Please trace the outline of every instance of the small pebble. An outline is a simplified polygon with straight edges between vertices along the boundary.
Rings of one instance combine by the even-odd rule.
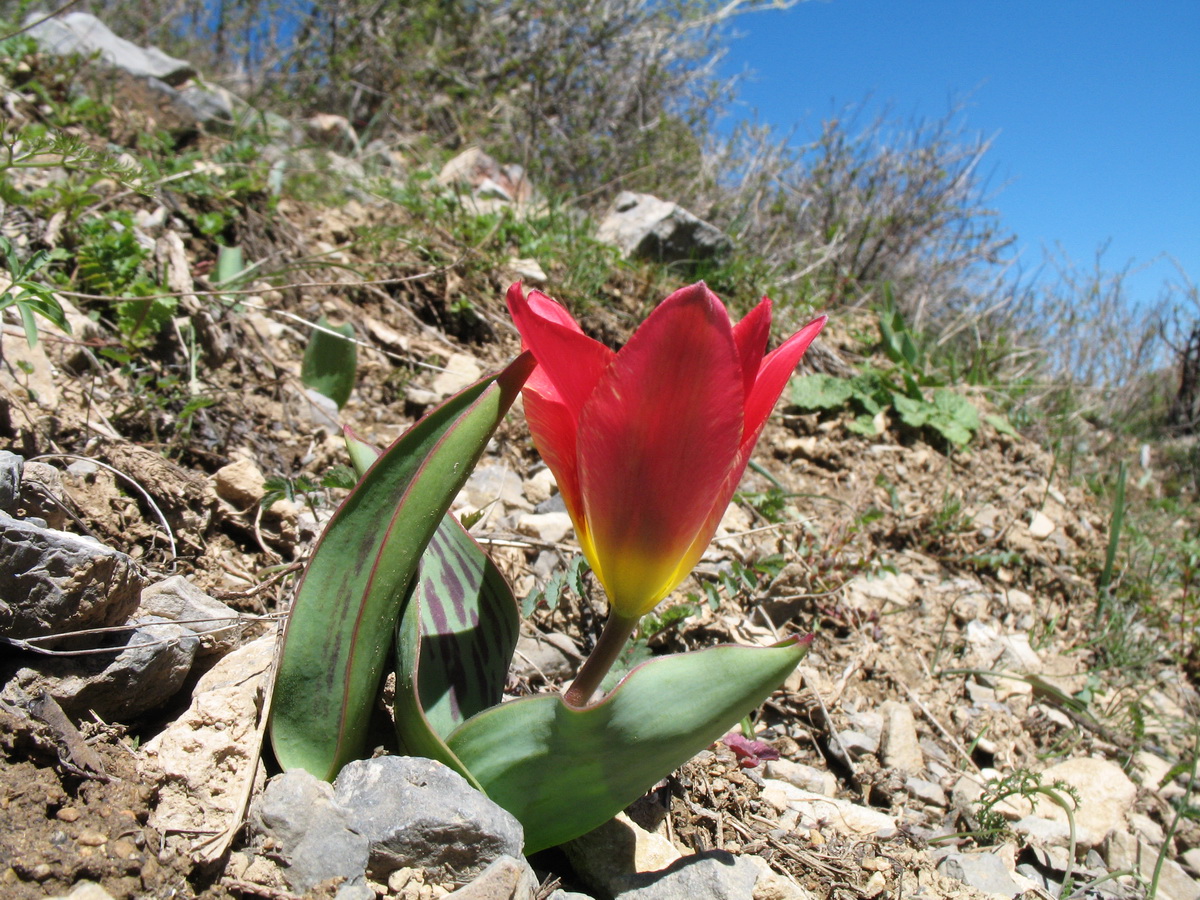
[[[71,823],[77,821],[81,814],[75,807],[65,807],[58,810],[55,817],[62,822]]]
[[[77,843],[83,846],[96,847],[104,845],[107,841],[107,837],[95,831],[83,831],[76,839]]]

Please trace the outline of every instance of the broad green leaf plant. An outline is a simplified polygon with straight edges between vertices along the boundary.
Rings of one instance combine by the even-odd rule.
[[[405,752],[442,761],[516,816],[525,828],[526,852],[535,852],[585,834],[618,812],[757,707],[805,656],[811,637],[794,636],[771,647],[720,646],[651,660],[635,668],[605,695],[599,687],[639,622],[686,577],[711,539],[773,406],[807,347],[825,324],[823,316],[767,354],[771,304],[767,299],[735,326],[719,299],[701,283],[681,290],[662,302],[619,353],[587,337],[563,307],[545,295],[512,286],[507,299],[526,351],[503,371],[468,388],[429,414],[382,454],[348,433],[347,445],[360,481],[327,526],[301,581],[285,633],[272,706],[271,739],[279,765],[332,779],[346,762],[367,755],[367,723],[392,653],[396,677],[394,711],[399,747]],[[448,509],[518,392],[523,392],[525,413],[536,445],[556,477],[587,560],[608,595],[611,614],[594,650],[567,691],[503,702],[503,688],[516,643],[520,610],[500,571]]]

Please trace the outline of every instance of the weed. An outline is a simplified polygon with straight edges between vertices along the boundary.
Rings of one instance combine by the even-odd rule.
[[[32,277],[53,261],[64,259],[68,255],[62,251],[38,251],[23,261],[9,240],[0,235],[0,255],[9,283],[0,296],[0,313],[13,306],[20,316],[29,348],[36,346],[38,335],[37,316],[44,318],[68,333],[72,331],[57,297],[45,286]]]
[[[585,576],[591,569],[583,554],[575,554],[566,567],[555,571],[543,587],[528,594],[522,602],[522,615],[528,617],[540,606],[544,606],[549,610],[555,610],[566,592],[581,598],[586,596]]]

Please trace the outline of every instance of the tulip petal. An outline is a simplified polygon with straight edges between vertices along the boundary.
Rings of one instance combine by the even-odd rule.
[[[533,389],[523,392],[526,419],[536,447],[542,458],[553,474],[570,516],[576,527],[576,534],[582,546],[586,538],[577,462],[576,422],[570,410],[562,403],[549,398]]]
[[[509,309],[526,348],[532,351],[539,364],[538,369],[527,383],[527,390],[563,403],[575,418],[615,354],[611,349],[585,335],[564,307],[540,292],[532,290],[528,298],[523,298],[520,283],[510,286],[507,297]]]
[[[763,297],[759,304],[733,328],[734,339],[737,346],[742,365],[743,373],[744,396],[749,397],[755,381],[766,350],[771,319],[772,303],[769,298]]]
[[[745,409],[745,427],[742,437],[742,442],[747,458],[775,404],[803,355],[827,321],[827,316],[821,316],[808,324],[763,359],[752,389],[747,395]]]
[[[586,525],[593,548],[589,559],[608,593],[613,609],[626,617],[647,612],[680,581],[679,561],[694,543],[710,517],[714,495],[723,490],[731,463],[737,458],[742,432],[742,367],[727,313],[717,298],[701,283],[672,294],[645,320],[600,379],[579,418],[578,459]]]
[[[727,479],[720,489],[713,492],[713,505],[693,544],[681,557],[677,574],[678,580],[682,580],[700,559],[717,528],[744,472],[767,418],[799,360],[826,322],[827,317],[823,316],[807,325],[764,359],[753,387],[747,396],[744,427],[739,450],[728,471]]]

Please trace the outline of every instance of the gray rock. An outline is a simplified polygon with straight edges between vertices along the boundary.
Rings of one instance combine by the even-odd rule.
[[[335,780],[335,797],[349,812],[349,821],[370,843],[369,872],[374,879],[385,881],[389,872],[405,867],[422,867],[434,881],[460,880],[473,877],[502,855],[522,857],[523,831],[517,819],[470,786],[464,778],[441,763],[422,758],[390,756],[348,763]]]
[[[84,12],[73,12],[43,21],[31,27],[28,32],[47,52],[59,55],[79,54],[85,56],[97,54],[107,63],[133,75],[153,77],[173,86],[181,84],[197,73],[186,61],[172,57],[153,47],[145,49],[118,36],[96,17]],[[36,21],[42,15],[32,12],[26,19],[26,24]]]
[[[838,740],[854,760],[878,752],[879,746],[878,738],[853,729],[844,729],[837,734]]]
[[[539,886],[539,881],[532,868],[524,858],[516,858],[509,856],[501,856],[490,864],[484,871],[468,884],[453,892],[450,896],[459,900],[533,900]]]
[[[625,191],[618,195],[612,209],[598,227],[596,239],[619,248],[624,255],[666,262],[721,258],[732,250],[732,241],[716,227],[700,219],[677,204],[646,194]]]
[[[137,607],[138,596],[147,578],[131,558],[92,539],[64,532],[45,529],[0,513],[0,636],[23,638],[62,633],[83,629],[124,624]]]
[[[343,877],[348,885],[365,885],[365,874],[370,852],[368,839],[354,830],[349,823],[349,812],[335,800],[333,786],[302,770],[294,769],[271,779],[253,807],[249,821],[252,832],[260,838],[269,837],[277,843],[285,860],[284,875],[293,890],[305,891],[330,878]]]
[[[948,804],[947,796],[941,785],[925,780],[911,777],[905,780],[905,789],[910,796],[929,805],[946,808]]]
[[[965,854],[961,853],[951,853],[939,861],[937,868],[944,875],[954,878],[981,891],[1013,897],[1022,892],[1021,888],[1014,879],[1000,858],[990,853]]]
[[[23,457],[5,450],[0,450],[0,510],[7,512],[13,512],[19,500],[23,465]]]
[[[182,576],[173,576],[142,589],[139,614],[151,615],[180,624],[201,638],[197,656],[204,656],[227,653],[235,648],[242,629],[237,612],[209,595]]]
[[[129,632],[118,635],[121,642],[108,645],[111,652],[54,658],[40,664],[38,669],[20,668],[4,689],[3,696],[15,698],[20,691],[33,696],[43,690],[49,693],[68,714],[79,717],[93,712],[108,721],[129,722],[167,702],[181,689],[190,671],[199,641],[193,633],[178,625],[148,616]]]
[[[511,672],[520,678],[542,677],[548,681],[571,678],[575,673],[582,659],[568,636],[560,634],[537,634],[531,636],[522,634],[518,639]]]
[[[683,858],[660,872],[640,873],[629,876],[630,887],[617,895],[622,900],[744,900],[753,896],[755,884],[760,874],[759,868],[750,857],[735,856],[724,851],[714,850]]]

